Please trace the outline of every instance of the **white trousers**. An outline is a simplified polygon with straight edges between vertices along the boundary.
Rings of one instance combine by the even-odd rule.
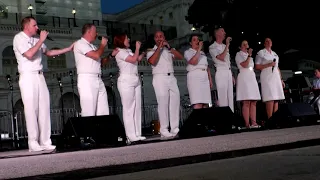
[[[129,139],[129,140],[133,140],[141,136],[141,84],[138,75],[130,74],[121,74],[118,79],[118,81],[117,85],[120,95],[123,108],[123,121],[125,129],[126,135]]]
[[[50,100],[49,91],[46,83],[43,74],[38,72],[32,73],[24,73],[20,74],[19,85],[21,93],[22,100],[24,105],[24,111],[27,129],[28,135],[28,141],[29,149],[36,148],[37,145],[43,146],[47,146],[52,144],[50,137],[51,135],[51,130],[50,107]]]
[[[78,74],[78,91],[80,96],[81,114],[82,117],[90,116],[94,116],[109,115],[109,108],[107,94],[105,86],[101,78],[98,74]]]
[[[227,69],[221,69],[217,68],[215,75],[215,78],[218,96],[218,103],[219,107],[224,107],[229,106],[232,111],[234,112],[234,101],[233,88],[232,75],[231,70]]]
[[[177,81],[172,72],[170,75],[164,74],[154,74],[153,77],[153,85],[155,92],[158,105],[158,112],[160,124],[160,134],[164,134],[168,133],[169,123],[169,116],[170,118],[170,125],[171,133],[173,133],[177,134],[179,131],[179,123],[180,101],[180,94],[179,89],[177,85]]]

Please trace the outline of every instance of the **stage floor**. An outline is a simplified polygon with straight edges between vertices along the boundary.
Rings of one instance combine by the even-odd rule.
[[[307,126],[283,129],[247,132],[199,138],[164,141],[157,141],[153,143],[140,144],[121,147],[87,150],[68,152],[53,152],[30,153],[26,150],[21,150],[5,152],[0,152],[0,179],[27,177],[27,179],[81,179],[120,174],[151,169],[161,168],[180,165],[235,157],[267,152],[316,145],[320,145],[320,125]]]

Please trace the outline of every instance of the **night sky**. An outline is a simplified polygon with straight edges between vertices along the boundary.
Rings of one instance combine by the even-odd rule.
[[[144,1],[142,0],[101,0],[101,6],[102,12],[108,14],[112,14],[120,12],[125,10],[133,6],[142,2]]]

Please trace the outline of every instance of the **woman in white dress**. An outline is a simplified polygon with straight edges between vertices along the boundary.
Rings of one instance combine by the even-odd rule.
[[[139,55],[139,51],[141,44],[138,40],[136,43],[135,53],[133,53],[130,48],[129,39],[126,34],[122,34],[114,36],[114,44],[118,51],[115,57],[119,68],[120,74],[118,78],[117,86],[120,94],[123,108],[123,121],[127,138],[131,142],[147,139],[141,135],[141,86],[138,71],[138,62],[143,58],[144,54]]]
[[[191,48],[190,48],[184,52],[184,58],[188,61],[187,70],[188,71],[187,78],[187,85],[189,93],[190,101],[194,109],[199,109],[203,108],[208,107],[208,104],[211,104],[211,94],[210,90],[212,87],[212,79],[206,56],[204,52],[202,51],[203,43],[199,38],[199,35],[194,34],[190,36],[190,41]]]
[[[319,99],[320,93],[319,95],[320,89],[320,68],[317,69],[316,68],[314,72],[315,78],[313,81],[313,83],[312,87],[313,93],[308,97],[309,103],[313,106],[315,106],[316,104],[318,111],[319,116],[320,114],[320,97]]]
[[[256,123],[256,106],[257,100],[261,100],[259,89],[254,70],[254,64],[252,56],[252,50],[249,46],[247,41],[245,40],[241,42],[240,51],[236,55],[235,60],[238,68],[240,72],[237,77],[237,83],[236,95],[237,101],[242,101],[242,113],[245,123],[245,128],[257,128],[261,127]],[[249,119],[252,121],[250,126]]]
[[[270,38],[266,38],[264,44],[265,48],[261,50],[257,53],[256,60],[256,69],[261,70],[260,78],[261,86],[262,99],[266,104],[266,108],[268,120],[278,109],[278,101],[281,100],[285,99],[283,89],[285,86],[284,82],[283,82],[280,69],[278,68],[279,58],[277,54],[273,51],[271,50],[272,44],[272,42]]]

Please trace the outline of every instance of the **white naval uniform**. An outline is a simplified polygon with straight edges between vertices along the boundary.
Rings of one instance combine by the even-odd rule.
[[[218,103],[220,107],[222,107],[229,106],[232,111],[234,112],[234,107],[233,82],[231,68],[230,62],[230,58],[229,49],[226,56],[225,57],[224,61],[222,61],[216,58],[218,55],[222,54],[226,46],[225,44],[219,44],[215,41],[213,44],[209,46],[209,50],[210,54],[212,57],[214,64],[216,68],[215,79],[218,95]]]
[[[39,149],[39,145],[44,147],[47,146],[51,146],[52,143],[50,138],[51,134],[50,104],[50,100],[49,91],[45,79],[43,75],[42,55],[45,49],[47,48],[45,44],[43,44],[33,57],[31,61],[22,55],[35,45],[39,40],[39,38],[29,37],[23,32],[19,32],[21,33],[16,34],[13,40],[13,48],[17,61],[19,74],[20,72],[19,85],[22,99],[24,106],[24,111],[28,135],[28,142],[29,150],[35,150]]]
[[[316,89],[320,89],[320,78],[317,78],[313,80],[313,88]],[[315,106],[316,104],[318,108],[318,112],[320,115],[320,98],[319,98],[315,100],[317,101],[312,103],[314,103]],[[315,96],[315,94],[311,94],[308,98],[309,103],[312,101]]]
[[[81,112],[81,116],[85,117],[86,116],[92,116],[109,115],[109,110],[108,99],[106,89],[104,84],[101,78],[101,58],[97,61],[86,56],[86,53],[97,49],[95,46],[83,38],[82,38],[76,42],[74,46],[74,53],[77,71],[78,77],[77,82],[78,90],[80,97]]]
[[[283,88],[280,75],[278,68],[278,65],[279,59],[278,55],[274,52],[269,53],[266,49],[261,49],[257,54],[255,63],[263,65],[266,64],[273,62],[274,59],[276,59],[276,66],[275,64],[274,69],[272,72],[272,67],[269,67],[262,70],[260,75],[261,89],[262,98],[263,102],[271,101],[276,100],[281,100],[285,99],[284,94]]]
[[[200,103],[204,104],[208,104],[212,102],[211,99],[210,85],[207,68],[208,68],[208,64],[206,55],[201,50],[200,54],[198,64],[194,65],[190,64],[187,65],[187,72],[188,70],[187,79],[187,85],[189,93],[190,101],[192,105]],[[184,52],[184,56],[187,61],[190,61],[193,56],[197,53],[197,51],[191,48],[190,48]]]
[[[180,101],[180,94],[176,79],[174,75],[173,63],[173,59],[174,55],[166,48],[162,48],[160,54],[158,62],[154,67],[152,64],[153,81],[153,85],[155,92],[157,100],[158,106],[158,112],[160,124],[160,132],[163,136],[167,136],[169,132],[168,130],[169,124],[169,118],[170,122],[171,134],[176,135],[179,131],[179,123]],[[153,55],[157,48],[156,44],[153,49],[147,53],[147,60]]]
[[[120,49],[119,47],[119,51],[115,57],[120,71],[120,75],[118,78],[118,82],[117,84],[120,95],[123,108],[123,119],[126,135],[130,141],[133,141],[141,136],[141,85],[138,73],[138,62],[132,63],[126,62],[125,60],[129,55],[132,56],[134,55],[130,49]]]
[[[247,52],[239,51],[236,55],[235,60],[238,68],[240,72],[239,73],[237,77],[237,80],[236,87],[237,85],[236,94],[237,101],[250,100],[260,100],[261,98],[258,85],[256,78],[256,76],[254,70],[254,64],[253,59],[254,58],[250,57],[250,61],[248,65],[249,66],[245,68],[240,64],[245,61],[246,61],[248,57],[248,53]]]

